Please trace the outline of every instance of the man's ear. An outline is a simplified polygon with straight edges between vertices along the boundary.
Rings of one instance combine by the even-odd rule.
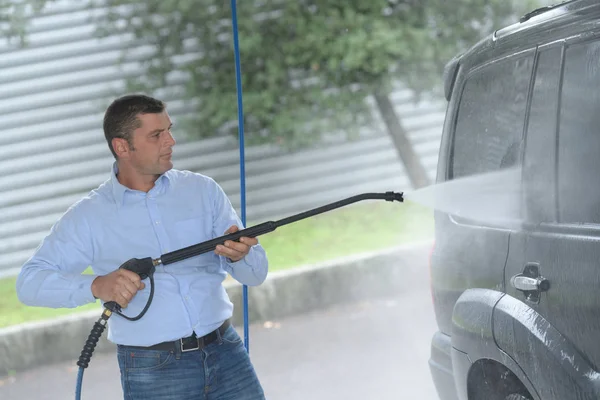
[[[129,154],[130,150],[130,148],[127,140],[122,138],[113,138],[112,141],[112,145],[117,157],[121,158],[125,157]]]

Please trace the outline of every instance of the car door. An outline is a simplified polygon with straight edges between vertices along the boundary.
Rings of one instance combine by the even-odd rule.
[[[537,389],[542,399],[597,399],[595,383],[598,379],[597,368],[600,361],[600,241],[600,41],[552,44],[539,50],[524,151],[522,198],[524,220],[522,229],[512,233],[505,273],[506,296],[498,303],[494,316],[496,341],[499,347],[516,360]]]

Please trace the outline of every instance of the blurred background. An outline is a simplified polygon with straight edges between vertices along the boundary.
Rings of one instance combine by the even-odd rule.
[[[143,92],[165,100],[174,123],[174,166],[212,176],[224,189],[241,215],[237,104],[230,2],[219,0],[56,0],[0,0],[0,259],[0,330],[27,322],[50,319],[99,307],[99,303],[68,311],[23,307],[16,298],[14,286],[20,267],[68,207],[107,179],[113,160],[101,130],[104,110],[115,97],[131,92]],[[245,121],[247,226],[283,217],[363,192],[406,191],[434,184],[446,103],[443,97],[443,67],[450,59],[502,26],[518,22],[520,15],[551,2],[512,0],[260,0],[237,2]],[[347,207],[282,228],[261,238],[270,260],[271,273],[433,239],[432,211],[415,204],[394,205],[369,202]],[[429,341],[435,326],[425,279],[410,302],[423,308],[393,309],[397,320],[415,322],[414,335],[419,338],[419,380],[428,386],[427,363]],[[22,372],[0,370],[0,397],[16,395]],[[261,361],[267,350],[256,347],[258,362],[266,372],[272,362]],[[411,374],[413,360],[396,367]],[[373,312],[365,312],[364,326],[372,325]],[[339,312],[340,324],[348,323],[348,310]],[[405,299],[394,298],[390,307],[401,307]],[[310,377],[308,363],[299,376]],[[418,260],[426,269],[426,254]],[[310,315],[297,324],[310,323]],[[317,388],[329,383],[316,381]],[[404,332],[406,324],[395,325]]]

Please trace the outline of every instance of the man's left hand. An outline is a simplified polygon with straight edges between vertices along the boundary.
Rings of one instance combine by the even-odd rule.
[[[229,258],[231,261],[236,262],[244,258],[249,252],[251,247],[259,243],[258,242],[257,238],[241,237],[238,242],[229,240],[224,243],[224,245],[218,245],[215,250],[215,254]],[[236,225],[232,226],[224,233],[225,235],[237,232],[239,229]]]

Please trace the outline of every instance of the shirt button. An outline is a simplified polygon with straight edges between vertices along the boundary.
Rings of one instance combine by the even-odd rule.
[[[160,221],[155,221],[155,224],[158,224],[156,225],[160,224]]]

